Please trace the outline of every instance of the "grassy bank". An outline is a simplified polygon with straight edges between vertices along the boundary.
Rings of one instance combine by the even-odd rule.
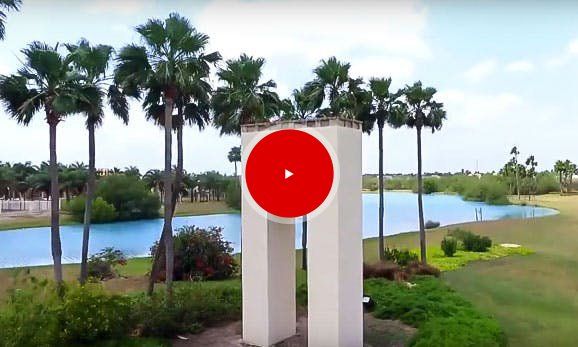
[[[184,201],[178,204],[175,214],[177,216],[189,216],[234,213],[238,213],[238,211],[227,206],[227,204],[223,201],[196,202],[192,203],[188,201]],[[50,226],[50,219],[49,215],[43,215],[33,216],[35,215],[9,217],[0,215],[0,231],[21,228],[44,227]],[[70,215],[66,213],[62,213],[60,219],[62,225],[67,225],[80,224],[73,220]],[[162,210],[158,213],[160,218]]]

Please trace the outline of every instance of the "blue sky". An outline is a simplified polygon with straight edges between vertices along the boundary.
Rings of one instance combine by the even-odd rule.
[[[534,153],[539,163],[539,169],[549,169],[558,158],[578,161],[578,146],[574,140],[578,125],[578,5],[570,2],[523,2],[471,1],[459,3],[452,1],[413,2],[371,1],[157,1],[63,1],[25,0],[21,13],[9,13],[6,41],[0,43],[0,74],[12,73],[18,66],[19,50],[31,41],[72,42],[84,37],[95,43],[106,43],[118,47],[139,40],[132,28],[152,17],[163,18],[174,10],[190,18],[197,29],[211,36],[211,49],[220,51],[225,58],[233,58],[243,53],[266,58],[265,78],[273,78],[278,84],[278,91],[283,96],[312,78],[311,70],[323,59],[333,55],[352,64],[352,74],[366,78],[392,76],[396,88],[417,80],[438,89],[438,101],[445,102],[448,119],[440,133],[426,135],[424,139],[424,170],[429,171],[456,171],[462,169],[498,170],[507,159],[510,147],[517,144],[524,157]],[[161,167],[163,158],[163,138],[160,129],[145,121],[138,102],[131,103],[131,123],[127,128],[111,116],[97,133],[97,166],[104,167],[137,165],[142,170]],[[48,158],[48,130],[41,115],[27,128],[22,128],[0,111],[0,161],[38,161]],[[225,158],[229,148],[240,143],[237,137],[219,137],[216,130],[187,129],[185,136],[185,166],[188,171],[197,172],[213,169],[230,173],[234,170]],[[387,172],[415,172],[416,164],[415,132],[408,130],[389,130],[385,132],[385,166]],[[59,158],[60,162],[87,161],[87,141],[81,116],[68,118],[59,128]],[[377,136],[364,136],[363,171],[372,173],[377,171]]]

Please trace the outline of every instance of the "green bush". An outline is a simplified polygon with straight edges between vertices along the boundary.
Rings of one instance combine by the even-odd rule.
[[[473,233],[469,231],[458,228],[449,231],[448,235],[454,237],[462,242],[462,247],[465,251],[482,252],[487,252],[490,247],[492,246],[492,242],[490,238],[486,236],[481,236]]]
[[[118,217],[114,206],[108,203],[103,199],[101,197],[97,197],[93,202],[92,208],[91,221],[93,223],[105,223],[114,221]],[[86,199],[85,196],[81,195],[76,197],[72,199],[67,203],[66,208],[72,215],[73,219],[79,222],[83,222],[84,220],[85,203]]]
[[[396,282],[380,279],[370,279],[365,281],[365,293],[370,296],[375,302],[374,316],[381,319],[398,319],[405,323],[419,328],[410,345],[417,346],[503,346],[508,344],[504,333],[496,320],[479,312],[467,301],[437,278],[431,277],[418,277],[413,280],[415,286],[410,287],[401,282]]]
[[[152,298],[143,294],[136,297],[133,308],[133,320],[139,323],[142,336],[171,337],[179,333],[194,333],[199,331],[203,326],[241,318],[241,288],[239,282],[232,282],[228,285],[211,286],[206,283],[197,283],[186,286],[179,286],[175,288],[173,301],[172,305],[168,305],[165,296],[161,294],[155,294]]]
[[[237,270],[238,266],[232,255],[233,249],[228,241],[224,240],[222,236],[222,228],[218,227],[210,227],[205,229],[193,226],[185,226],[176,230],[176,234],[174,240],[175,255],[174,278],[178,280],[207,280],[205,279],[216,280],[226,279],[233,276]],[[158,247],[158,242],[151,247],[151,253],[154,257]],[[166,272],[162,268],[161,273]]]
[[[119,175],[111,175],[101,179],[96,192],[96,196],[102,197],[105,201],[113,205],[118,214],[118,220],[131,220],[157,218],[159,216],[160,202],[159,197],[150,191],[147,187],[144,182],[133,176]]]
[[[546,194],[552,192],[560,192],[560,187],[557,176],[549,172],[544,172],[542,173],[538,173],[536,177],[536,194]]]
[[[108,247],[93,255],[88,260],[88,275],[99,280],[103,280],[113,278],[118,276],[118,272],[117,267],[126,265],[127,261],[125,256],[122,252],[111,247]]]
[[[434,193],[440,191],[439,188],[439,180],[435,178],[428,178],[430,179],[425,179],[423,182],[423,191],[425,194],[429,194]]]
[[[457,241],[455,238],[451,237],[444,237],[444,238],[441,242],[441,248],[446,256],[449,257],[453,257],[457,250]]]
[[[58,298],[56,294],[56,288],[49,281],[39,281],[34,278],[28,278],[26,288],[12,291],[7,302],[0,311],[0,341],[2,346],[59,346],[89,343],[105,339],[120,337],[128,333],[133,326],[130,316],[130,301],[129,297],[107,294],[101,287],[65,287],[62,299]]]
[[[235,209],[240,210],[241,208],[241,187],[239,182],[237,178],[229,180],[227,184],[226,193],[226,197],[225,201],[228,206]]]
[[[390,261],[400,266],[407,266],[409,263],[418,261],[419,258],[418,255],[406,249],[401,250],[394,248],[386,248],[384,251],[384,260]]]

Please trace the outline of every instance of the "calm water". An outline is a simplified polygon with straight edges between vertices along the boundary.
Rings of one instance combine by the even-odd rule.
[[[439,221],[443,225],[465,222],[475,220],[475,208],[482,208],[484,220],[491,220],[511,218],[529,218],[557,214],[555,210],[544,208],[511,205],[503,206],[491,206],[481,203],[463,201],[459,196],[441,195],[424,196],[424,206],[425,220]],[[91,230],[90,247],[91,252],[96,252],[103,248],[112,246],[121,250],[130,256],[145,256],[149,254],[149,248],[159,236],[163,220],[151,220],[94,225]],[[0,268],[51,264],[50,241],[50,231],[48,227],[10,230],[0,232]],[[386,207],[385,211],[386,219],[385,230],[388,235],[417,229],[417,195],[410,193],[388,192],[385,197]],[[174,226],[195,225],[203,227],[220,226],[224,228],[224,237],[233,243],[236,251],[240,251],[240,215],[232,214],[180,217],[174,218]],[[61,227],[63,262],[68,263],[80,262],[82,225]],[[363,234],[365,238],[377,236],[378,194],[363,194]],[[297,226],[296,245],[300,245],[301,227],[299,222]]]

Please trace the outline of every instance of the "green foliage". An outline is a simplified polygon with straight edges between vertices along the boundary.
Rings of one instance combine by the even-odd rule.
[[[465,200],[486,202],[486,203],[494,205],[507,204],[508,202],[507,196],[508,192],[507,186],[501,181],[499,177],[491,175],[485,175],[478,179],[470,180],[464,188],[462,192],[458,192],[464,197]]]
[[[93,255],[88,260],[88,275],[99,280],[109,279],[118,276],[119,272],[117,267],[126,265],[127,261],[126,258],[122,252],[111,247],[108,247]]]
[[[8,300],[0,311],[0,340],[3,346],[56,346],[95,342],[99,340],[120,337],[128,333],[133,326],[130,316],[130,301],[128,297],[106,294],[101,287],[66,287],[62,299],[57,297],[55,288],[49,281],[39,281],[34,278],[28,278],[26,288],[12,291]]]
[[[545,194],[553,192],[560,192],[560,185],[556,176],[557,175],[547,172],[537,173],[536,180],[536,194]]]
[[[419,257],[417,254],[410,251],[406,249],[401,250],[394,248],[386,248],[384,251],[384,260],[390,261],[400,266],[407,266],[410,262],[414,262],[418,261]]]
[[[458,250],[453,257],[447,257],[439,247],[428,247],[427,253],[428,257],[428,262],[442,271],[451,271],[460,268],[473,261],[485,261],[492,260],[512,255],[528,255],[533,253],[533,251],[524,247],[505,247],[497,245],[493,245],[487,252],[473,252]]]
[[[185,226],[176,230],[176,234],[174,238],[175,261],[174,278],[178,280],[205,279],[216,280],[226,279],[233,276],[237,270],[238,265],[232,255],[233,249],[228,241],[224,240],[222,236],[222,228],[218,227],[210,227],[205,229],[193,226]],[[155,254],[158,247],[158,241],[151,249],[151,254]]]
[[[492,246],[492,242],[490,238],[486,236],[481,236],[460,228],[456,228],[448,231],[448,235],[453,237],[462,242],[462,249],[466,251],[479,252],[487,252],[490,247]]]
[[[240,282],[236,281],[226,285],[211,286],[206,283],[195,283],[185,286],[179,286],[175,288],[173,301],[171,305],[167,304],[165,295],[155,294],[152,298],[143,294],[136,297],[134,301],[133,312],[133,318],[139,325],[143,336],[171,337],[179,333],[198,332],[203,326],[241,318],[241,291]]]
[[[468,302],[441,281],[433,277],[418,277],[413,280],[415,286],[410,286],[402,282],[396,282],[380,279],[370,279],[365,281],[365,293],[372,297],[376,304],[373,315],[381,319],[398,319],[407,324],[417,327],[418,331],[411,344],[413,346],[505,346],[507,342],[505,335],[496,320],[479,312]]]
[[[108,203],[103,199],[101,197],[97,197],[93,202],[92,208],[91,223],[105,223],[114,221],[118,217],[114,206]],[[83,222],[84,220],[85,203],[86,199],[85,196],[81,195],[76,197],[72,199],[66,204],[66,208],[72,215],[73,219],[79,222]]]
[[[440,190],[439,183],[439,179],[433,178],[428,178],[430,179],[425,179],[423,182],[423,191],[425,194],[429,194],[437,192],[441,191]]]
[[[442,241],[441,242],[441,248],[446,256],[449,257],[453,257],[457,250],[457,241],[455,238],[451,237],[444,237]]]
[[[107,202],[113,205],[118,214],[118,220],[131,220],[156,218],[159,216],[160,202],[158,196],[151,192],[144,182],[133,176],[119,174],[104,177],[100,181],[96,192],[96,196],[101,197]]]
[[[241,187],[239,182],[237,178],[227,181],[226,196],[226,204],[230,207],[239,210],[241,209]]]

